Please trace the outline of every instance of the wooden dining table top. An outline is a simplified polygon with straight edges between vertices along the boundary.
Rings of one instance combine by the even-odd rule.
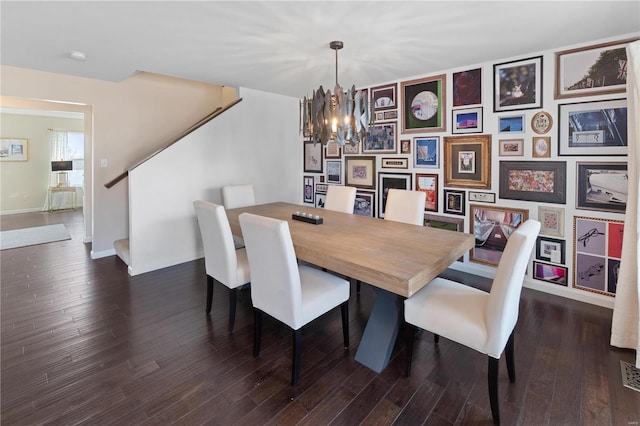
[[[410,297],[473,247],[475,242],[474,235],[459,232],[409,224],[281,202],[226,210],[232,232],[236,236],[242,235],[238,217],[244,212],[288,221],[292,239],[297,258],[310,263],[378,287],[404,297]],[[323,218],[323,224],[316,225],[292,219],[292,215],[297,212],[318,215]]]

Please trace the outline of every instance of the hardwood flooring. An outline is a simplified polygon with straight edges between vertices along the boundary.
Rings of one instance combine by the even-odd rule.
[[[411,425],[492,424],[487,388],[487,359],[483,355],[442,338],[437,346],[429,332],[418,333],[411,378],[404,378],[404,341],[401,336],[388,368],[379,375],[353,360],[375,294],[366,284],[358,297],[353,287],[350,303],[350,353],[343,352],[339,309],[333,311],[304,329],[301,380],[296,388],[290,386],[291,339],[288,329],[265,317],[260,359],[252,358],[252,317],[249,290],[240,291],[235,331],[227,333],[227,289],[216,283],[211,317],[205,314],[206,285],[203,259],[134,277],[128,276],[126,267],[116,256],[91,261],[88,246],[82,243],[82,216],[76,211],[1,216],[1,230],[65,222],[72,240],[1,251],[1,421],[3,425],[70,424],[106,425],[145,424],[217,425],[296,424],[307,425],[406,424]],[[500,362],[499,387],[502,420],[504,425],[631,425],[640,423],[640,393],[621,386],[620,359],[633,363],[634,352],[610,347],[611,310],[524,289],[515,340],[516,384],[509,384],[504,361]],[[475,283],[486,290],[488,281],[480,279]],[[453,277],[469,278],[449,271]]]

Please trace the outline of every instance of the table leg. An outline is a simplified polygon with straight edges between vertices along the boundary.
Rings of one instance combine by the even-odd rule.
[[[356,354],[354,359],[362,364],[379,373],[388,365],[403,318],[403,301],[401,296],[379,288],[374,287],[376,294],[376,299]]]

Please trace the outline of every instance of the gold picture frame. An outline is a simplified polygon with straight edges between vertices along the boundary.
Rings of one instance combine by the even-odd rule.
[[[491,189],[491,135],[487,134],[482,135],[444,136],[444,187],[450,187],[481,189]]]

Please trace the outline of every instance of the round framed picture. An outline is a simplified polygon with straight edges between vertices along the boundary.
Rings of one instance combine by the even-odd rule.
[[[551,156],[551,150],[550,137],[533,137],[533,143],[532,145],[533,149],[532,156],[535,158],[547,158]]]
[[[531,126],[534,131],[539,134],[545,134],[549,132],[552,126],[553,122],[552,118],[549,113],[543,111],[536,113],[533,117],[531,121]]]

